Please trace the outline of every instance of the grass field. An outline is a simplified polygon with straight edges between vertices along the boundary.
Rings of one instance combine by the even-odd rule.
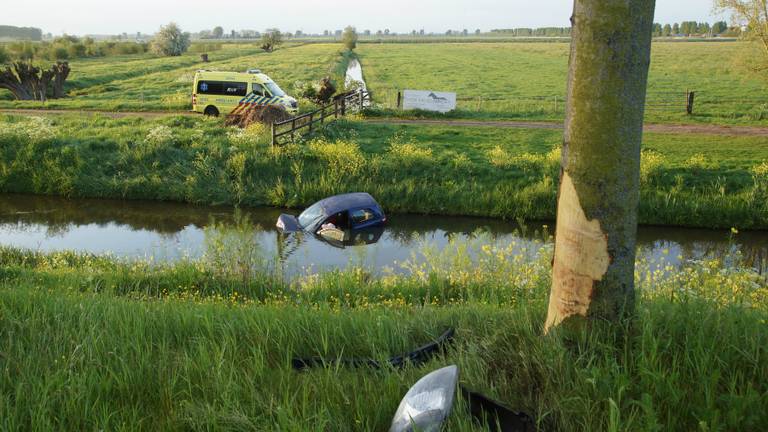
[[[524,118],[558,120],[563,118],[569,43],[487,43],[478,44],[363,44],[357,50],[362,62],[366,81],[378,102],[389,108],[396,106],[396,92],[406,89],[425,89],[458,92],[458,110],[450,115],[459,118],[502,119]],[[649,104],[676,103],[677,107],[649,108],[646,119],[653,122],[686,122],[768,124],[768,77],[761,78],[742,71],[741,58],[753,55],[750,45],[738,42],[708,43],[655,42],[652,47],[652,61],[648,86]],[[697,93],[694,116],[685,115],[685,93],[688,89]],[[386,115],[395,114],[385,110]]]
[[[394,110],[397,91],[407,89],[428,89],[458,92],[460,108],[447,116],[454,118],[563,120],[569,44],[560,42],[491,43],[412,43],[360,44],[357,51],[362,62],[365,78],[381,109],[372,111],[370,115],[407,116],[415,115]],[[121,56],[73,61],[69,87],[70,98],[43,103],[15,102],[7,91],[0,91],[0,107],[34,107],[109,110],[164,110],[181,111],[190,109],[192,74],[198,69],[243,70],[256,67],[265,71],[291,94],[295,80],[318,80],[327,75],[338,77],[341,45],[337,43],[288,45],[272,54],[263,53],[255,44],[223,44],[222,49],[210,52],[212,63],[199,63],[199,53],[190,53],[174,58],[156,58],[148,54],[137,56]],[[743,124],[768,125],[768,79],[745,71],[747,59],[756,55],[749,44],[738,42],[654,42],[649,83],[649,104],[647,120],[653,122]],[[688,89],[697,92],[694,116],[685,115],[685,93]],[[675,107],[659,107],[654,105],[672,103]],[[312,104],[304,101],[303,106],[308,109]]]
[[[244,130],[222,127],[221,121],[196,117],[173,117],[151,120],[136,118],[113,119],[72,115],[47,119],[4,116],[0,120],[0,191],[82,197],[169,200],[208,204],[267,205],[301,207],[332,194],[364,190],[375,196],[388,211],[548,220],[554,219],[556,186],[559,173],[559,131],[543,130],[374,125],[352,121],[339,122],[312,141],[274,149],[269,146],[269,131],[261,125]],[[768,150],[762,137],[740,137],[646,134],[643,160],[640,217],[641,223],[682,226],[768,228]]]
[[[265,53],[255,45],[241,44],[224,44],[221,49],[209,53],[210,63],[201,63],[199,53],[188,53],[179,57],[156,58],[149,54],[77,60],[71,62],[72,72],[68,80],[69,98],[49,101],[44,103],[36,102],[13,101],[10,93],[4,90],[0,91],[0,107],[53,108],[122,111],[187,111],[191,109],[191,89],[195,70],[202,69],[244,71],[248,69],[259,68],[272,77],[290,94],[294,83],[299,80],[316,81],[328,75],[335,76],[335,68],[340,58],[340,45],[316,44],[297,46],[288,45],[272,53]]]
[[[532,261],[487,240],[473,246],[455,242],[439,252],[425,249],[426,263],[401,276],[372,277],[362,268],[286,281],[268,273],[223,266],[215,253],[199,261],[160,266],[66,253],[44,254],[0,247],[0,427],[4,430],[196,430],[385,431],[402,395],[422,374],[449,364],[459,364],[462,383],[530,414],[543,430],[581,431],[586,430],[758,430],[768,422],[768,285],[750,270],[723,267],[719,262],[696,263],[671,273],[653,272],[648,262],[638,262],[637,281],[640,292],[636,318],[612,332],[598,327],[578,341],[541,336],[549,284],[551,248],[544,245],[539,258]],[[449,326],[457,329],[457,339],[446,352],[423,365],[402,370],[334,367],[301,372],[291,369],[292,356],[358,356],[384,359],[427,342]],[[480,432],[459,400],[447,430]],[[229,262],[253,262],[231,255]],[[468,246],[478,260],[468,261]],[[220,248],[230,254],[239,247]]]

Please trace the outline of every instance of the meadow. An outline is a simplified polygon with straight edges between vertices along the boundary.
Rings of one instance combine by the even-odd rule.
[[[568,65],[569,43],[487,43],[482,44],[362,44],[357,50],[368,86],[383,109],[379,115],[408,115],[394,111],[397,92],[406,89],[423,89],[457,92],[459,109],[448,116],[456,118],[563,120]],[[724,123],[765,125],[768,118],[768,80],[750,72],[742,59],[756,55],[749,44],[737,42],[653,42],[648,88],[649,107],[646,116],[648,122],[697,123]],[[685,93],[689,90],[697,92],[693,116],[687,116],[685,110]],[[659,107],[655,105],[672,103],[675,107]]]
[[[406,274],[374,277],[362,267],[286,280],[268,270],[268,257],[257,256],[236,228],[228,243],[211,239],[211,250],[201,260],[162,265],[65,252],[48,254],[2,247],[0,257],[0,427],[5,430],[196,430],[385,431],[402,395],[420,376],[447,364],[459,364],[462,383],[532,416],[541,430],[758,430],[768,422],[768,308],[768,286],[764,278],[745,268],[724,265],[720,260],[690,263],[678,270],[664,269],[640,257],[636,273],[639,296],[635,318],[611,330],[598,326],[575,340],[558,334],[541,336],[551,272],[551,247],[539,242],[538,258],[527,258],[484,237],[471,244],[456,242],[439,251],[425,244],[421,264],[405,262]],[[333,366],[298,372],[292,368],[292,357],[369,357],[380,360],[410,350],[437,336],[449,326],[457,329],[456,340],[443,352],[425,364],[379,370]],[[486,431],[468,416],[463,400],[458,401],[446,430]]]
[[[222,120],[199,117],[171,117],[148,120],[136,117],[117,119],[95,116],[72,115],[35,118],[0,116],[0,191],[98,198],[143,199],[250,206],[304,207],[321,198],[343,192],[364,190],[375,196],[388,212],[500,217],[505,219],[552,220],[555,214],[556,185],[559,173],[559,131],[516,129],[374,125],[354,120],[338,122],[308,140],[272,149],[268,129],[260,124],[244,129],[222,127]],[[646,135],[642,161],[640,223],[648,224],[724,228],[768,228],[768,155],[763,138],[654,134]]]
[[[479,43],[361,43],[355,52],[362,62],[364,76],[377,104],[368,114],[374,116],[467,118],[484,120],[523,119],[563,121],[569,44],[564,42],[491,42]],[[192,76],[197,69],[240,70],[260,68],[272,77],[289,93],[293,93],[295,81],[316,81],[329,75],[341,83],[345,61],[340,43],[306,43],[291,42],[273,53],[265,53],[254,43],[237,43],[217,45],[210,51],[211,63],[201,63],[199,57],[205,46],[195,46],[195,50],[178,57],[160,58],[147,54],[71,60],[72,71],[68,85],[70,98],[41,103],[13,101],[9,92],[0,89],[0,108],[55,108],[118,111],[185,111],[190,109]],[[749,70],[748,59],[755,56],[754,47],[744,42],[676,42],[656,41],[653,46],[648,92],[649,102],[646,118],[649,122],[765,125],[768,118],[768,79]],[[397,92],[406,89],[426,89],[458,92],[458,110],[446,115],[400,111],[395,109]],[[694,115],[685,114],[685,99],[687,90],[696,91]],[[315,106],[308,101],[300,101],[304,110]]]
[[[191,90],[195,71],[201,69],[242,71],[258,68],[274,78],[290,94],[295,81],[317,81],[326,76],[336,77],[336,68],[340,60],[340,45],[316,44],[299,46],[288,44],[272,53],[266,53],[254,44],[224,44],[209,53],[209,63],[200,62],[200,51],[204,51],[204,46],[178,57],[157,57],[147,54],[74,60],[70,62],[72,71],[67,83],[69,98],[40,102],[14,101],[9,92],[0,89],[0,108],[36,108],[119,111],[189,111],[191,107]]]

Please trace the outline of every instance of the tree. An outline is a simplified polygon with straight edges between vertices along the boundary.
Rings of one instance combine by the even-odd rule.
[[[7,66],[4,70],[0,70],[0,87],[8,90],[19,100],[29,100],[46,101],[48,94],[48,87],[53,79],[54,85],[52,98],[59,98],[64,96],[63,85],[69,74],[70,70],[68,63],[64,62],[58,62],[46,70],[33,66],[31,62],[16,61],[12,66]]]
[[[262,49],[267,52],[273,52],[278,46],[282,44],[282,34],[279,29],[274,28],[268,29],[262,34]]]
[[[768,57],[768,0],[715,0],[715,8],[719,11],[729,11],[733,13],[734,20],[741,24],[747,25],[748,30],[746,36],[760,44],[766,57]],[[768,66],[758,68],[764,70],[768,69]]]
[[[663,28],[661,24],[659,23],[654,23],[652,28],[653,36],[658,37],[662,36],[663,30]]]
[[[356,48],[358,39],[358,35],[355,27],[351,26],[345,27],[342,37],[342,42],[347,49],[347,50],[351,51]]]
[[[663,28],[662,33],[664,37],[669,37],[672,33],[672,26],[669,24],[665,24]]]
[[[182,32],[176,23],[172,22],[165,26],[162,26],[151,42],[151,50],[158,55],[169,56],[178,56],[187,51],[191,43],[189,33]]]
[[[616,320],[632,310],[634,303],[634,274],[639,186],[640,151],[650,55],[655,0],[575,0],[568,82],[565,130],[562,154],[551,293],[545,331],[561,325],[577,325],[586,318]]]
[[[718,21],[713,24],[712,29],[712,34],[715,35],[719,35],[725,33],[728,29],[728,24],[724,21]]]
[[[213,38],[217,39],[221,39],[222,38],[224,33],[224,29],[220,26],[216,26],[212,31],[212,34]]]
[[[679,35],[680,33],[680,26],[678,23],[674,23],[673,26],[673,34],[675,35]]]

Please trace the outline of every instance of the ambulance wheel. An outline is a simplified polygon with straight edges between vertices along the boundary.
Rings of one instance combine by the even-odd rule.
[[[204,115],[214,117],[218,117],[219,113],[218,109],[214,106],[207,106],[204,111]]]

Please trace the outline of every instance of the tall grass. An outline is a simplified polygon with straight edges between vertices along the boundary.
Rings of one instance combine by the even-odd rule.
[[[258,270],[243,280],[242,267],[209,255],[200,261],[162,265],[63,252],[47,254],[0,247],[0,427],[6,430],[210,430],[315,430],[372,431],[385,430],[403,393],[423,374],[447,364],[459,364],[462,383],[531,414],[543,430],[758,430],[768,422],[768,326],[768,286],[753,271],[713,261],[693,263],[679,270],[657,271],[641,260],[638,264],[639,301],[635,318],[614,328],[597,327],[577,341],[541,336],[549,282],[551,249],[541,245],[528,255],[497,247],[483,238],[472,244],[455,242],[442,251],[426,245],[421,252],[426,261],[404,263],[411,273],[375,278],[358,268],[284,282]],[[424,365],[401,370],[333,367],[298,373],[291,368],[292,356],[359,356],[383,359],[424,343],[449,326],[457,328],[457,341],[444,353]],[[484,430],[470,419],[460,400],[447,430],[468,431]],[[238,245],[244,240],[230,236],[223,244]],[[269,294],[247,288],[259,285]],[[251,262],[251,251],[240,262]]]
[[[378,127],[352,121],[339,122],[304,142],[271,148],[267,129],[257,125],[245,130],[223,127],[218,120],[179,117],[158,120],[61,117],[52,120],[6,116],[0,122],[0,190],[4,192],[36,193],[81,197],[169,200],[208,204],[267,205],[301,207],[338,192],[368,191],[390,212],[489,216],[513,219],[546,220],[554,218],[559,153],[554,144],[558,133],[550,131],[526,131],[486,136],[482,130],[409,128],[404,132],[388,126]],[[759,228],[768,227],[763,149],[757,141],[729,142],[729,146],[750,157],[736,159],[707,150],[709,157],[700,156],[701,149],[720,146],[719,137],[688,137],[682,144],[676,136],[647,137],[654,150],[643,155],[640,219],[643,223],[681,226]]]

